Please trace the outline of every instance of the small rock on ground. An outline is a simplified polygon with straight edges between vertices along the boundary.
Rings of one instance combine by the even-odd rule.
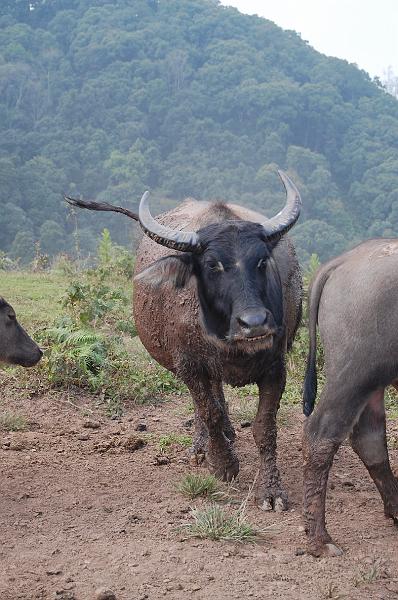
[[[95,593],[95,600],[117,600],[115,593],[111,590],[107,588],[103,587],[98,589],[97,589]]]
[[[102,426],[101,425],[98,421],[91,420],[87,420],[83,423],[83,427],[85,428],[92,429],[98,429]]]

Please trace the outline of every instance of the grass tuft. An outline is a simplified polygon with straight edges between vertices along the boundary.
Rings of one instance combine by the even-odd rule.
[[[201,496],[209,498],[214,500],[223,496],[223,492],[219,488],[219,484],[216,478],[212,475],[207,475],[191,473],[187,473],[178,485],[178,491],[183,495],[191,499],[193,499]]]
[[[189,537],[205,538],[220,541],[229,541],[241,543],[252,543],[258,541],[260,534],[251,524],[247,522],[246,516],[240,511],[235,515],[229,515],[223,508],[216,504],[212,504],[204,509],[192,509],[192,515],[194,522],[185,526],[184,529]]]
[[[387,562],[383,558],[379,557],[372,557],[369,565],[360,572],[359,576],[355,578],[354,582],[354,586],[358,587],[362,585],[368,585],[373,583],[381,579],[390,579],[390,574],[388,570]]]

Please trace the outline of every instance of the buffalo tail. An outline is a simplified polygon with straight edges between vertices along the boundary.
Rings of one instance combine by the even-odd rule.
[[[304,415],[308,417],[313,412],[317,393],[317,370],[316,366],[317,338],[316,332],[318,317],[319,304],[323,289],[331,273],[338,265],[333,261],[320,269],[313,280],[310,287],[308,300],[309,304],[309,338],[310,344],[303,390],[303,409]]]
[[[97,202],[93,201],[85,201],[80,199],[76,199],[65,195],[64,198],[66,202],[72,206],[86,209],[91,210],[100,211],[104,211],[117,212],[123,214],[136,221],[138,221],[138,215],[127,209],[122,207],[112,205],[106,202],[102,203]]]

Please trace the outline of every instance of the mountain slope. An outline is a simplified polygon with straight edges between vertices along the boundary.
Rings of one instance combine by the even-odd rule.
[[[363,237],[393,234],[398,228],[398,103],[363,72],[341,60],[327,58],[313,50],[294,32],[284,31],[265,19],[244,15],[213,0],[125,0],[111,3],[104,0],[37,0],[31,7],[24,0],[6,1],[0,10],[0,181],[0,249],[28,260],[38,239],[42,250],[51,254],[73,248],[76,218],[70,218],[60,199],[61,192],[101,198],[135,207],[143,191],[149,187],[154,193],[154,210],[164,208],[188,195],[200,198],[221,198],[244,203],[270,213],[279,209],[283,196],[275,172],[276,166],[287,169],[301,189],[305,208],[294,234],[303,259],[316,250],[324,260]],[[132,225],[117,217],[78,214],[78,232],[82,251],[91,250],[100,227],[111,225],[113,238],[121,242],[128,242]]]

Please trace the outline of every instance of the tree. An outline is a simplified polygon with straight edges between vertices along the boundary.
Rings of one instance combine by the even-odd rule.
[[[52,256],[62,252],[66,249],[65,233],[63,228],[56,222],[52,220],[47,220],[40,226],[40,236],[39,241],[41,250],[46,254]]]
[[[15,237],[19,230],[32,231],[32,224],[30,220],[27,216],[24,210],[8,202],[4,204],[0,213],[0,238],[1,248],[7,251],[10,247]]]
[[[25,266],[29,264],[33,259],[35,254],[35,241],[31,231],[27,230],[20,230],[16,235],[13,241],[10,252],[10,256],[15,260],[19,260],[21,265]]]

